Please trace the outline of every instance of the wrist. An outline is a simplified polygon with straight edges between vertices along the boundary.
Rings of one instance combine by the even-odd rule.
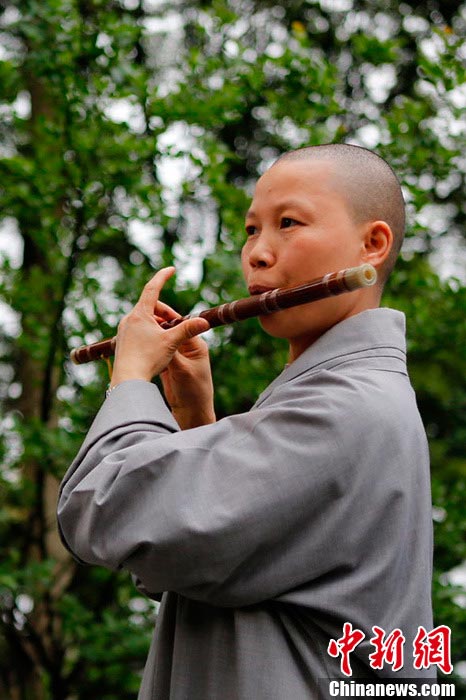
[[[119,380],[121,381],[115,381],[112,379],[107,385],[105,392],[105,398],[108,398],[111,393],[122,384],[127,382],[130,381],[142,381],[146,382],[148,380],[142,379],[139,377],[134,377],[134,378]],[[152,382],[147,382],[150,383]]]
[[[216,416],[213,407],[206,407],[204,408],[196,408],[195,410],[187,408],[176,408],[172,409],[172,414],[181,428],[186,429],[198,427],[205,425],[211,424],[216,422]]]
[[[112,389],[118,385],[125,381],[134,380],[141,380],[150,382],[153,378],[142,372],[132,372],[115,370],[114,368],[111,378],[109,388]]]

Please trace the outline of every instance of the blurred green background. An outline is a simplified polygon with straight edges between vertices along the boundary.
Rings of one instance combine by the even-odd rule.
[[[75,565],[58,540],[54,515],[58,486],[100,405],[108,378],[105,363],[74,368],[67,359],[71,348],[112,335],[120,317],[129,310],[155,269],[174,262],[178,275],[164,292],[164,299],[181,312],[246,296],[237,256],[244,237],[243,217],[257,176],[285,149],[326,142],[349,142],[376,149],[399,173],[408,205],[408,233],[399,264],[386,291],[384,303],[407,313],[409,366],[431,448],[435,537],[434,622],[451,626],[454,673],[466,677],[466,378],[466,301],[464,108],[466,104],[465,57],[466,3],[449,1],[339,0],[291,1],[217,0],[213,2],[142,0],[0,0],[0,547],[0,698],[15,700],[110,700],[135,698],[156,614],[156,605],[138,595],[128,576]],[[258,394],[283,367],[286,346],[264,335],[255,320],[209,332],[218,416],[249,409]],[[466,698],[464,680],[457,679],[457,697]]]

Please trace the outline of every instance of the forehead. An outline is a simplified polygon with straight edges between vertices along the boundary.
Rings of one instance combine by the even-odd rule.
[[[327,160],[302,160],[284,159],[276,163],[268,170],[262,176],[257,182],[254,197],[270,196],[275,197],[281,194],[287,194],[291,193],[303,195],[323,194],[337,191],[335,164]]]

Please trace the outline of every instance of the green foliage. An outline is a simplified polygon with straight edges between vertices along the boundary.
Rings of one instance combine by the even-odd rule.
[[[126,576],[117,577],[103,570],[86,570],[85,575],[76,582],[76,590],[63,596],[58,603],[58,611],[63,620],[62,639],[67,652],[64,662],[65,667],[82,696],[88,698],[108,698],[129,697],[136,695],[139,687],[141,666],[147,651],[155,620],[154,606],[147,599],[139,597]]]
[[[140,598],[127,576],[76,566],[58,543],[53,514],[57,482],[71,462],[101,402],[107,378],[105,365],[74,369],[66,358],[71,347],[110,336],[155,269],[175,261],[179,278],[164,289],[164,299],[184,314],[197,304],[215,304],[245,296],[237,253],[244,238],[243,219],[255,179],[281,151],[318,142],[347,141],[376,148],[400,174],[408,202],[409,223],[405,251],[385,293],[385,304],[401,309],[407,315],[410,371],[429,438],[432,462],[435,533],[435,621],[452,626],[454,663],[466,659],[465,595],[452,583],[450,572],[466,560],[465,484],[466,392],[464,375],[465,301],[464,280],[440,280],[434,257],[446,242],[458,240],[464,220],[464,145],[459,127],[465,71],[463,60],[464,6],[456,2],[434,9],[409,3],[354,1],[352,13],[327,3],[215,1],[177,3],[181,30],[151,30],[174,7],[117,0],[6,1],[1,3],[0,106],[2,110],[0,163],[0,290],[6,322],[0,316],[0,607],[0,695],[45,698],[135,698],[154,620],[154,606]],[[253,320],[215,331],[210,338],[218,417],[247,409],[286,362],[286,346],[261,333],[258,323]],[[178,180],[169,182],[166,163],[178,163]]]

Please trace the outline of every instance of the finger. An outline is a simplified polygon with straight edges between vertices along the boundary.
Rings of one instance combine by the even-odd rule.
[[[168,305],[158,300],[156,304],[154,312],[157,317],[161,317],[164,320],[171,320],[177,318],[181,318],[181,314],[177,312]]]
[[[184,343],[195,336],[208,330],[211,327],[206,319],[197,317],[197,318],[189,319],[176,326],[172,329],[166,331],[170,345],[174,348],[177,348]]]
[[[152,315],[157,304],[159,295],[164,285],[175,272],[175,268],[172,266],[160,269],[145,286],[136,305],[140,306],[145,313]]]

